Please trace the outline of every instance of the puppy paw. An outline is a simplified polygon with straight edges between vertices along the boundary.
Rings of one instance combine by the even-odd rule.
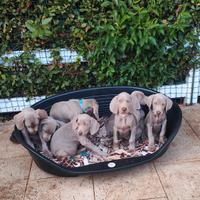
[[[113,144],[113,150],[115,151],[119,149],[119,145],[117,144]]]
[[[107,153],[102,151],[100,154],[101,157],[107,157],[109,155]]]
[[[135,146],[133,145],[129,145],[129,151],[131,152],[135,151]]]
[[[149,144],[148,149],[150,152],[154,152],[156,149],[155,145],[150,145]]]
[[[34,144],[29,144],[34,150],[35,148]]]
[[[162,136],[159,140],[159,144],[164,144],[165,142],[164,136],[163,138]]]
[[[105,161],[109,161],[107,156],[101,156],[102,160]]]
[[[53,154],[48,150],[43,150],[44,155],[49,158],[53,158]]]

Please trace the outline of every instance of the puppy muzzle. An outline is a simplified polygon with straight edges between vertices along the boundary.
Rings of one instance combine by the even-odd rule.
[[[50,141],[51,136],[47,135],[49,134],[44,134],[43,137],[44,141],[46,142]]]
[[[128,110],[128,108],[127,107],[123,107],[119,110],[122,111],[119,113],[125,115],[129,113]]]

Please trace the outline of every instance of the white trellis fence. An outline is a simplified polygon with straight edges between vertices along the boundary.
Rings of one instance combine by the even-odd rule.
[[[170,85],[166,85],[155,89],[158,91],[172,98],[184,98],[184,103],[187,104],[196,103],[198,102],[198,98],[200,95],[200,69],[191,69],[184,83],[180,84]],[[0,98],[0,113],[12,112],[16,112],[19,111],[25,107],[31,106],[33,104],[47,97],[43,96],[38,96],[30,99],[28,101],[26,97],[24,97],[6,98]],[[70,51],[66,49],[61,49],[60,51],[60,55],[62,58],[62,62],[65,63],[72,63],[76,61],[78,57],[79,58],[84,62],[83,58],[79,57],[77,53],[73,51]],[[48,64],[52,62],[52,59],[51,55],[50,50],[40,50],[42,51],[38,51],[34,52],[36,57],[40,60],[43,65]],[[24,51],[15,51],[14,53],[3,55],[7,57],[19,56]],[[0,60],[0,64],[4,61]]]

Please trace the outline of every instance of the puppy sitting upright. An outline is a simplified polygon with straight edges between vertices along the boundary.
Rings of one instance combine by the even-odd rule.
[[[51,139],[50,146],[52,152],[54,156],[60,159],[64,158],[68,156],[72,156],[77,154],[77,152],[79,144],[80,144],[93,151],[99,155],[101,156],[105,156],[107,155],[96,146],[87,138],[87,134],[89,134],[93,135],[98,131],[100,126],[98,122],[93,118],[86,114],[80,114],[78,115],[72,119],[72,121],[63,126],[55,132]]]
[[[159,93],[159,94],[150,95],[147,99],[147,104],[149,108],[149,112],[147,115],[145,120],[146,122],[147,133],[148,137],[149,143],[148,147],[149,151],[155,151],[155,139],[157,139],[158,137],[159,143],[164,143],[164,138],[166,129],[167,121],[166,114],[169,109],[171,109],[173,102],[167,97],[162,94]]]
[[[22,111],[14,116],[14,121],[17,128],[17,129],[21,131],[27,144],[31,146],[33,148],[35,148],[33,143],[30,139],[30,136],[33,136],[37,134],[38,133],[38,129],[40,121],[48,117],[47,112],[44,110],[39,109],[35,110],[32,108],[24,108]]]
[[[137,120],[135,116],[134,115],[134,108],[132,98],[128,93],[124,92],[122,92],[113,98],[110,103],[110,110],[114,115],[113,137],[113,149],[116,150],[119,148],[118,134],[123,138],[128,139],[129,141],[129,150],[134,150],[135,148],[135,141],[137,130]]]
[[[79,99],[81,100],[75,99],[69,99],[71,100],[58,102],[54,104],[53,105],[50,111],[50,116],[57,120],[59,120],[67,123],[68,122],[72,120],[76,115],[83,113],[87,113],[88,109],[92,110],[97,120],[99,120],[98,107],[99,109],[99,107],[95,99]]]

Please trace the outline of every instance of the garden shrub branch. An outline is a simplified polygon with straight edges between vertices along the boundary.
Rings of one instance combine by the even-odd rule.
[[[200,5],[198,0],[190,0],[186,1],[182,0],[169,1],[161,0],[129,0],[125,1],[121,0],[51,0],[1,0],[0,5],[0,54],[3,62],[0,66],[0,97],[47,95],[54,94],[61,91],[89,87],[111,85],[131,85],[149,87],[155,87],[184,79],[189,70],[197,66],[197,60],[199,49],[198,45],[199,39],[199,19]],[[82,64],[79,59],[74,64],[63,64],[59,51],[60,47],[74,50],[88,62]],[[39,49],[51,49],[53,61],[51,64],[43,66],[31,51]],[[23,50],[24,52],[21,56],[10,58],[3,57],[4,54],[9,53],[16,50]],[[8,67],[8,63],[13,65]]]

